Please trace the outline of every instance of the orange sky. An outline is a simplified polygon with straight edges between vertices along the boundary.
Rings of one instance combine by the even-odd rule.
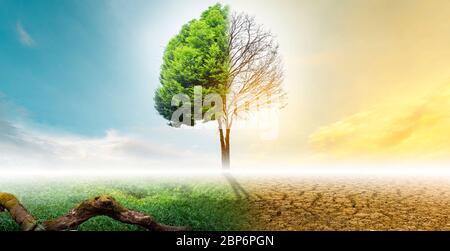
[[[311,159],[345,158],[350,159],[362,156],[381,157],[391,156],[403,158],[413,156],[431,158],[450,157],[450,132],[449,127],[450,105],[448,101],[450,86],[450,2],[445,0],[425,1],[402,0],[394,1],[267,1],[263,6],[252,2],[232,3],[232,7],[252,13],[277,35],[285,61],[286,75],[285,85],[289,93],[289,106],[281,112],[279,138],[269,141],[260,140],[257,135],[248,136],[248,131],[235,136],[236,154],[244,158],[249,149],[253,153],[251,161],[268,161],[296,163]]]

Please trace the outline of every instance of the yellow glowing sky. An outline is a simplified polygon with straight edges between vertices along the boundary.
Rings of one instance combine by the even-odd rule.
[[[450,73],[450,1],[443,0],[423,1],[406,0],[350,1],[264,1],[263,5],[256,1],[228,1],[233,8],[252,13],[276,34],[284,57],[286,72],[285,84],[289,94],[289,105],[281,113],[280,134],[277,140],[263,141],[245,132],[235,132],[235,156],[245,156],[251,149],[253,161],[271,160],[291,162],[298,162],[313,158],[352,158],[362,156],[373,156],[380,157],[391,156],[450,157]]]
[[[364,157],[374,155],[389,157],[437,158],[448,157],[450,152],[450,84],[437,89],[436,93],[422,98],[410,99],[403,101],[381,104],[371,109],[367,109],[354,115],[345,118],[328,126],[322,127],[310,136],[310,142],[320,157],[344,157],[357,155]]]

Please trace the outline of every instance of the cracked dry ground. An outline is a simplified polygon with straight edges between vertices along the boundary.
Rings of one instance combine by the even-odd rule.
[[[252,228],[256,230],[450,230],[450,180],[430,180],[381,178],[377,179],[329,179],[272,178],[260,180],[239,180],[250,196]]]

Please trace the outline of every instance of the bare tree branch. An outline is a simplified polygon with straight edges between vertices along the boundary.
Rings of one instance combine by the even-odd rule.
[[[0,212],[4,211],[8,211],[13,219],[20,227],[21,231],[30,231],[35,230],[37,225],[37,221],[22,205],[13,194],[5,193],[0,192]]]
[[[228,85],[229,93],[227,102],[224,111],[227,125],[231,126],[233,118],[239,115],[237,114],[250,112],[250,108],[255,106],[260,109],[273,105],[277,103],[280,108],[284,107],[286,100],[286,94],[282,88],[283,73],[282,64],[279,54],[278,47],[272,34],[256,23],[253,17],[240,13],[238,14],[234,13],[230,19],[229,42],[230,68]],[[265,100],[262,101],[263,96]]]
[[[170,226],[159,223],[150,216],[144,213],[128,209],[119,204],[114,198],[104,195],[85,201],[69,211],[66,215],[56,219],[46,221],[41,224],[35,219],[17,199],[14,195],[7,193],[0,192],[0,212],[6,210],[10,213],[11,216],[20,227],[22,231],[59,231],[69,229],[74,229],[86,221],[97,216],[107,216],[118,221],[129,224],[138,225],[143,227],[151,231],[178,231],[189,230],[185,227]]]

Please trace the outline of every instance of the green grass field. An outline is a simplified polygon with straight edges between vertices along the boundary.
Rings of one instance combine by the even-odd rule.
[[[246,229],[248,220],[246,214],[248,206],[245,200],[240,200],[236,198],[226,181],[219,178],[190,180],[151,178],[104,179],[100,180],[90,179],[55,179],[22,180],[18,181],[4,180],[0,181],[0,191],[15,194],[25,207],[39,220],[44,220],[59,217],[84,200],[103,194],[111,195],[119,202],[128,208],[148,213],[164,224],[183,226],[188,226],[195,230],[237,230]],[[105,217],[96,217],[79,226],[77,230],[84,231],[134,231],[145,230],[140,227],[121,223]],[[9,231],[20,230],[7,212],[2,212],[0,216],[0,231]]]

